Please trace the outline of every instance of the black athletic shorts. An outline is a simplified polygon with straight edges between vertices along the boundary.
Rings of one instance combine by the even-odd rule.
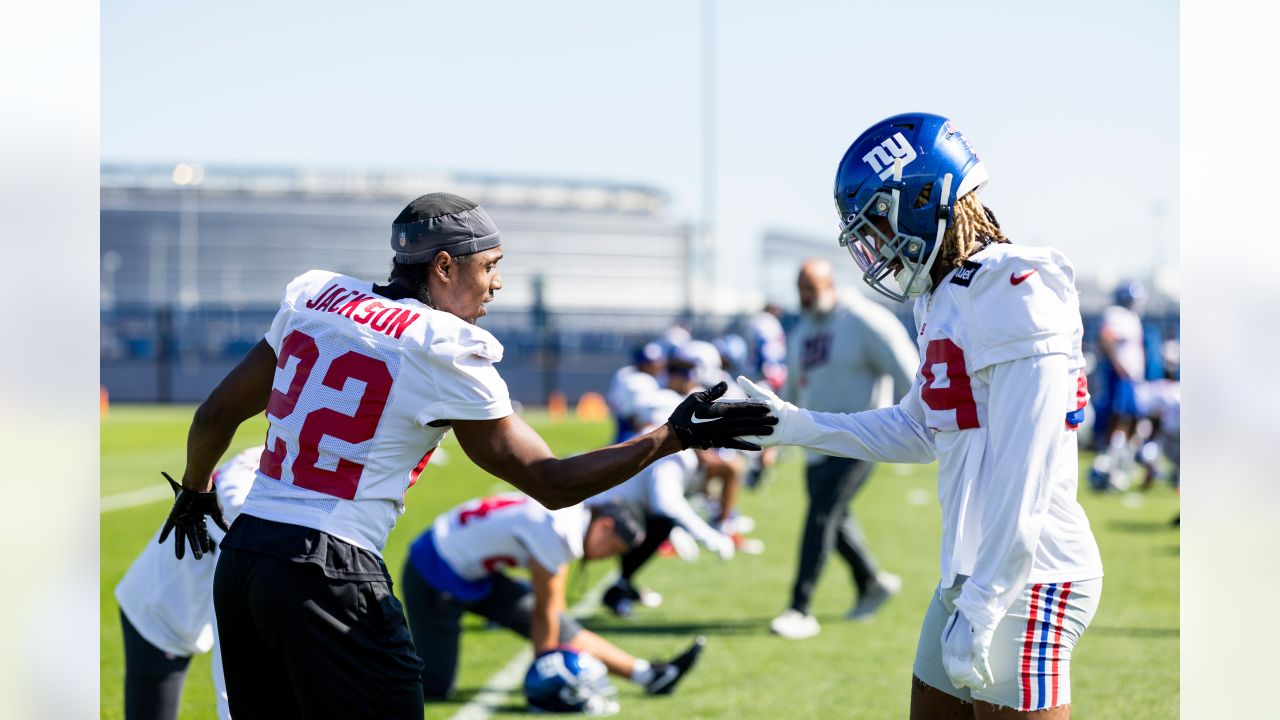
[[[214,601],[231,713],[237,720],[299,718],[422,718],[421,666],[400,604],[394,596],[386,567],[378,556],[317,530],[240,514],[222,543],[214,583]]]

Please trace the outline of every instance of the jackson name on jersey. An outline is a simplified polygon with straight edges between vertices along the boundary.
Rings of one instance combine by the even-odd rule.
[[[415,483],[449,427],[446,420],[494,420],[512,413],[507,387],[493,366],[502,359],[502,346],[490,333],[449,313],[432,309],[413,299],[392,300],[375,295],[369,282],[315,269],[291,281],[265,339],[278,356],[277,368],[266,413],[270,423],[256,481],[242,509],[246,514],[316,529],[378,554],[404,507],[405,491]]]

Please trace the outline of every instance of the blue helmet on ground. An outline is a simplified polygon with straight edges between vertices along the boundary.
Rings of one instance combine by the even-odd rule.
[[[567,647],[561,647],[537,656],[527,672],[524,681],[524,693],[531,710],[562,713],[582,713],[595,716],[615,715],[621,707],[615,699],[616,691],[608,677],[608,671],[602,663],[590,654]]]
[[[924,294],[930,288],[930,270],[936,258],[956,200],[985,186],[988,178],[986,168],[967,139],[947,118],[927,113],[908,113],[882,120],[861,134],[847,150],[836,172],[834,195],[841,223],[840,244],[847,248],[863,273],[864,280],[878,292],[900,302]],[[885,284],[891,274],[897,282],[897,290]]]

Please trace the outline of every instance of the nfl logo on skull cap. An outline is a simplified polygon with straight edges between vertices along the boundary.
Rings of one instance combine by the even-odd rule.
[[[406,232],[402,231],[399,234],[399,244],[403,249],[407,244]]]

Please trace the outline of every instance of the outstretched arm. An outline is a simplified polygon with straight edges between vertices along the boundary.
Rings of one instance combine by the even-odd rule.
[[[738,377],[738,383],[750,397],[764,401],[780,419],[772,437],[759,440],[763,445],[797,445],[830,455],[882,462],[913,463],[927,463],[937,458],[931,430],[926,427],[920,401],[920,382],[919,378],[898,405],[869,411],[848,414],[812,412],[783,401],[771,392],[756,385],[744,377]]]
[[[768,407],[758,402],[713,403],[728,387],[724,382],[714,388],[694,394],[685,399],[665,424],[645,434],[613,446],[565,459],[556,458],[543,439],[518,416],[510,415],[497,420],[451,421],[460,445],[469,458],[484,470],[512,484],[551,510],[573,505],[625,481],[656,460],[689,447],[736,447],[755,450],[759,447],[736,440],[737,435],[768,435],[777,419],[767,415]]]
[[[550,509],[557,509],[573,505],[625,481],[656,460],[683,449],[669,423],[622,443],[566,459],[556,457],[542,437],[517,415],[510,415],[500,419],[481,421],[453,421],[452,425],[461,448],[481,469],[513,485]]]

